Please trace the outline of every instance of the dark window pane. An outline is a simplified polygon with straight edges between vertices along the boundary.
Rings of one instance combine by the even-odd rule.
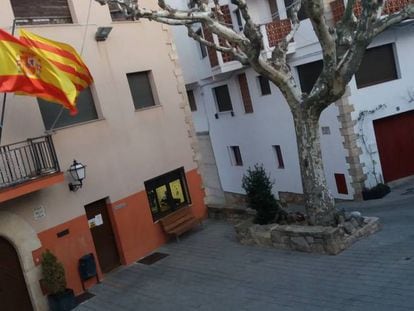
[[[301,21],[308,18],[308,17],[305,10],[303,2],[302,1],[302,5],[300,10],[298,13],[298,17],[300,21]],[[288,17],[290,17],[290,15],[291,9],[296,1],[294,0],[285,0],[285,5]]]
[[[243,29],[243,24],[241,14],[239,9],[235,10],[234,12],[236,19],[239,32],[240,31],[244,30]]]
[[[175,210],[191,203],[189,195],[188,186],[186,181],[184,168],[180,168],[159,176],[147,181],[144,183],[146,190],[153,219],[155,221],[166,216]]]
[[[345,176],[344,174],[339,174],[335,173],[334,175],[337,187],[337,190],[339,194],[348,194],[348,191]]]
[[[215,95],[218,108],[219,112],[231,111],[233,110],[230,96],[229,91],[227,85],[217,87],[213,88],[214,93]]]
[[[111,19],[114,21],[121,21],[128,20],[128,19],[119,8],[117,4],[113,3],[108,3],[109,11],[110,9]]]
[[[310,93],[315,83],[322,71],[323,67],[323,61],[322,62],[321,60],[313,62],[297,66],[298,73],[302,92],[306,93]]]
[[[284,162],[280,145],[274,145],[273,147],[275,151],[277,163],[278,164],[278,168],[284,168]]]
[[[68,2],[67,0],[39,0],[35,1],[27,0],[11,0],[11,3],[15,18],[23,19],[21,18],[27,19],[27,21],[18,21],[19,24],[51,24],[72,23],[72,20]]]
[[[231,148],[233,154],[234,160],[233,164],[236,166],[243,166],[243,163],[241,154],[239,146],[233,146],[229,147]]]
[[[269,81],[266,77],[262,76],[259,76],[259,82],[262,96],[263,95],[267,95],[271,94],[271,90]]]
[[[188,98],[191,111],[197,111],[196,100],[195,102],[194,92],[192,90],[188,90],[187,92],[187,96]]]
[[[366,51],[359,69],[355,76],[356,80],[357,87],[360,88],[393,80],[398,79],[393,49],[393,45],[391,44],[381,46],[369,49]]]
[[[152,90],[151,85],[149,78],[149,72],[148,71],[144,72],[131,73],[127,74],[127,77],[131,92],[135,108],[138,109],[153,106],[155,105],[155,103]]]
[[[202,58],[205,58],[207,55],[207,47],[204,45],[200,43],[198,43],[199,45],[200,50]],[[203,36],[201,28],[196,32],[200,37],[204,37]]]
[[[78,123],[80,123],[96,119],[98,119],[97,111],[96,110],[90,88],[87,88],[80,93],[77,100],[77,108],[79,112],[76,116],[70,116],[68,109],[64,109],[60,117],[56,122],[55,128],[59,128]],[[38,98],[38,102],[43,121],[46,129],[49,130],[57,118],[62,108],[62,106],[58,104],[52,103],[42,99]]]

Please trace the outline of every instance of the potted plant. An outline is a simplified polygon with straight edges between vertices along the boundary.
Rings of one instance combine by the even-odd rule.
[[[66,281],[64,268],[61,262],[58,261],[55,255],[48,250],[42,254],[42,263],[43,283],[49,295],[48,296],[49,306],[51,311],[68,311],[74,309],[76,306],[76,302],[73,290],[66,288]]]

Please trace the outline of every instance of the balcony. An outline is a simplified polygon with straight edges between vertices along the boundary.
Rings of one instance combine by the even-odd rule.
[[[263,53],[265,53],[267,58],[270,58],[274,48],[291,30],[291,22],[288,18],[283,20],[277,20],[260,26],[260,30],[263,36],[263,44],[264,48]],[[234,60],[231,54],[218,52],[213,48],[207,48],[209,59],[213,74],[219,74],[235,70],[242,68],[242,66],[239,62]],[[204,33],[208,41],[213,42],[217,44],[224,45],[225,41],[205,29],[204,28]],[[288,50],[287,54],[295,53],[295,41],[288,44]]]
[[[273,5],[272,17],[274,20],[268,23],[261,25],[260,28],[263,38],[263,44],[264,48],[263,52],[267,58],[270,58],[274,48],[282,39],[288,35],[292,28],[290,20],[286,18],[286,13],[282,14],[285,18],[279,20],[279,13]],[[211,68],[212,68],[212,73],[216,75],[236,70],[242,68],[242,66],[239,62],[234,60],[231,54],[218,52],[213,47],[208,47],[207,50]],[[240,15],[238,18],[234,17],[238,22],[233,24],[232,14],[234,7],[230,7],[229,5],[222,5],[221,9],[223,21],[229,28],[238,29],[237,31],[242,31],[243,27]],[[203,34],[205,39],[218,45],[225,46],[226,44],[225,40],[212,33],[208,28],[203,27]],[[287,54],[295,53],[295,43],[291,42],[288,46],[288,50]],[[271,3],[275,3],[272,0]]]
[[[264,46],[264,51],[266,54],[267,58],[270,58],[273,50],[276,45],[284,38],[289,34],[292,28],[290,19],[283,19],[281,20],[275,20],[267,24],[261,25],[260,29],[263,36]],[[295,53],[295,43],[291,42],[288,46],[288,50],[287,54]]]
[[[399,11],[409,4],[410,4],[411,0],[386,0],[382,14],[385,15],[391,14]],[[336,0],[330,3],[333,16],[334,22],[338,22],[342,17],[345,11],[345,7],[344,0]],[[361,2],[358,0],[354,6],[354,12],[356,16],[359,16],[362,12]]]
[[[0,202],[2,202],[48,187],[57,183],[63,182],[64,178],[59,166],[56,154],[51,136],[43,136],[12,144],[6,145],[0,147]]]

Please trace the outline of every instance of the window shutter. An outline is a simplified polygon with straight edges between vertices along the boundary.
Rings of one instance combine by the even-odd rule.
[[[149,78],[150,71],[144,71],[146,72],[127,73],[127,77],[131,92],[135,108],[135,109],[139,109],[147,107],[155,106],[156,104],[154,99],[153,92],[150,81],[150,76]]]
[[[253,113],[253,109],[252,102],[249,90],[246,74],[244,73],[238,75],[240,89],[242,96],[243,103],[244,105],[245,113]]]
[[[371,48],[367,50],[363,58],[360,66],[358,71],[355,75],[356,80],[357,88],[361,88],[393,80],[398,79],[395,58],[393,48],[393,44],[388,44],[382,46]]]
[[[45,21],[30,21],[27,23],[68,23],[72,23],[71,13],[69,7],[67,0],[39,0],[35,1],[31,0],[11,0],[11,3],[15,18],[49,18]]]

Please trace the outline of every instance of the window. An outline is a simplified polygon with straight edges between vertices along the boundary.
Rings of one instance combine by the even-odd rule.
[[[234,166],[243,166],[243,163],[241,154],[239,146],[229,146],[230,150],[231,164]]]
[[[307,14],[305,10],[303,2],[301,8],[298,13],[298,17],[300,21],[304,20],[308,18]],[[290,10],[296,2],[295,0],[285,0],[285,5],[288,17],[290,16]]]
[[[323,61],[322,62],[321,60],[313,62],[297,66],[300,84],[301,86],[302,92],[307,93],[309,94],[322,71],[323,67]]]
[[[284,167],[284,162],[282,154],[280,145],[274,145],[273,148],[276,156],[276,160],[277,162],[278,168],[283,169]]]
[[[202,44],[199,42],[198,42],[201,54],[202,59],[204,59],[207,55],[207,47],[203,44]],[[203,35],[201,28],[196,31],[196,33],[197,35],[203,38],[204,38]]]
[[[367,50],[364,56],[359,69],[355,75],[357,87],[360,88],[366,87],[377,84],[393,80],[398,79],[393,47],[393,44],[389,44],[381,46],[372,48]]]
[[[219,112],[223,112],[232,111],[233,109],[229,92],[228,87],[227,85],[217,87],[213,88],[213,91],[215,96],[218,109]]]
[[[68,2],[67,0],[41,0],[33,1],[11,0],[11,5],[16,19],[19,19],[18,24],[57,24],[72,23],[72,20]]]
[[[144,72],[128,73],[127,76],[128,81],[135,108],[136,109],[141,109],[147,107],[155,106],[155,102],[152,89],[150,78],[150,71],[146,71]]]
[[[59,128],[79,123],[87,122],[88,121],[98,119],[97,113],[90,88],[87,88],[80,93],[77,100],[77,106],[79,113],[74,116],[70,116],[69,112],[66,108],[62,110],[62,106],[39,98],[37,99],[42,117],[46,130],[50,130],[53,124],[56,122],[54,128]],[[61,111],[63,112],[58,119],[58,117]]]
[[[234,10],[233,12],[236,18],[238,30],[241,31],[243,31],[243,24],[241,15],[240,10],[241,9],[236,9],[238,10]]]
[[[269,81],[266,77],[262,76],[259,76],[258,79],[259,79],[259,83],[262,95],[267,95],[271,94],[271,90]]]
[[[323,135],[329,135],[331,134],[330,127],[328,126],[322,126],[321,129]]]
[[[129,20],[129,18],[127,18],[119,7],[116,3],[108,3],[108,6],[109,8],[112,21],[122,21]]]
[[[345,176],[344,174],[339,174],[335,173],[334,175],[337,187],[338,194],[348,194],[348,191]]]
[[[188,188],[185,176],[185,172],[183,167],[172,171],[144,182],[151,211],[154,221],[164,217],[179,208],[187,205],[191,203],[189,195]]]
[[[193,90],[188,90],[187,92],[187,96],[188,98],[191,111],[197,111],[197,107],[196,104]]]

